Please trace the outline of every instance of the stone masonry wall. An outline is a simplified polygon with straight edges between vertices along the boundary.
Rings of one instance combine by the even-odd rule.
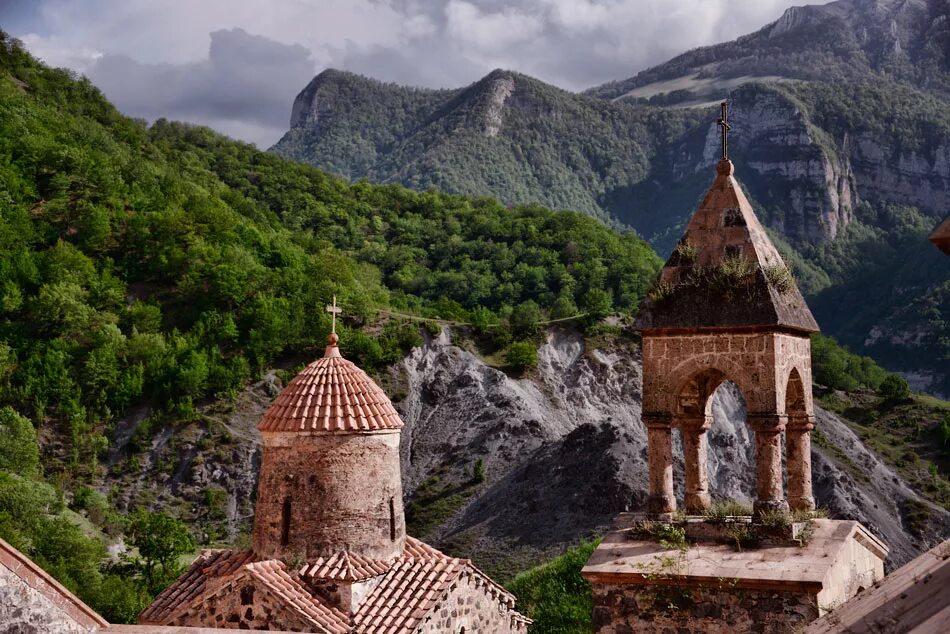
[[[93,631],[77,622],[40,592],[29,585],[20,577],[4,566],[0,565],[0,632],[13,632],[17,634],[41,634],[53,632],[65,634],[77,634]]]
[[[432,615],[416,630],[418,634],[489,634],[501,634],[511,632],[526,632],[526,626],[520,621],[513,621],[511,617],[513,611],[488,594],[485,584],[472,575],[464,575],[459,580],[457,585],[447,595],[444,601],[432,611]]]
[[[666,634],[676,632],[702,632],[706,634],[742,634],[750,632],[767,632],[771,634],[782,634],[800,631],[804,625],[819,617],[818,603],[814,595],[732,588],[682,588],[663,586],[593,584],[593,631],[597,634]]]
[[[199,606],[189,610],[173,619],[170,625],[197,627],[210,627],[226,629],[275,630],[297,632],[306,632],[319,631],[310,624],[297,617],[283,606],[273,601],[269,592],[261,587],[259,583],[245,576],[241,576],[225,585],[216,593],[201,602]]]
[[[644,414],[664,413],[676,414],[680,392],[691,378],[706,369],[717,369],[739,387],[746,401],[749,413],[771,413],[783,411],[786,384],[792,368],[798,368],[804,385],[810,385],[811,374],[808,338],[776,333],[708,333],[710,334],[645,336],[643,342]]]
[[[317,435],[265,433],[253,538],[254,549],[261,557],[311,561],[346,550],[372,559],[389,560],[403,552],[405,537],[405,527],[400,468],[399,433],[333,434]],[[289,510],[289,525],[285,536],[283,522]]]

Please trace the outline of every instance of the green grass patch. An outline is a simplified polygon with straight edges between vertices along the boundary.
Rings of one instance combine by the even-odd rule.
[[[421,538],[426,538],[460,509],[474,493],[475,483],[471,481],[462,484],[444,483],[439,476],[435,475],[423,482],[418,488],[406,508],[406,520],[408,532]]]
[[[950,403],[930,396],[915,394],[898,402],[888,401],[871,392],[833,392],[820,397],[819,402],[823,407],[838,414],[861,439],[864,443],[892,467],[919,493],[946,508],[950,508],[950,483],[947,479],[950,468]],[[835,458],[844,464],[853,475],[866,481],[867,477],[841,450],[831,445],[818,429],[812,434],[815,443],[833,453]]]
[[[565,554],[550,562],[527,571],[519,575],[507,586],[518,598],[518,609],[535,621],[528,630],[533,634],[588,634],[591,630],[592,597],[590,585],[581,575],[581,570],[598,544],[599,540],[569,549]]]

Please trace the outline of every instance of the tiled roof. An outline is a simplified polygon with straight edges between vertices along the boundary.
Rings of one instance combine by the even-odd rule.
[[[246,568],[250,575],[257,579],[283,601],[286,606],[297,613],[312,624],[332,634],[347,634],[350,630],[348,616],[339,610],[315,598],[290,575],[285,564],[278,560],[267,560],[248,564]]]
[[[277,397],[265,414],[258,428],[263,432],[346,432],[400,429],[403,423],[388,397],[365,372],[341,356],[332,334],[331,342],[322,358],[312,363],[297,375]]]
[[[407,536],[404,554],[392,563],[371,560],[344,553],[306,565],[298,572],[302,580],[333,579],[340,581],[359,581],[374,577],[381,577],[354,614],[348,615],[309,592],[306,586],[279,560],[254,561],[251,551],[205,550],[182,576],[158,596],[140,616],[140,622],[162,624],[173,618],[182,609],[196,606],[224,586],[225,579],[233,579],[235,575],[248,574],[262,584],[290,610],[313,625],[333,634],[356,632],[371,634],[403,634],[414,631],[432,612],[460,579],[468,577],[478,586],[482,586],[488,595],[511,610],[511,618],[525,624],[531,621],[514,611],[515,597],[483,573],[468,560],[450,557],[423,542]]]
[[[477,584],[485,584],[488,593],[510,608],[514,607],[515,597],[489,579],[468,560],[449,557],[420,541],[407,536],[404,556],[397,560],[386,575],[362,602],[353,618],[355,627],[361,632],[376,634],[393,634],[414,631],[430,612],[437,607],[448,590],[464,575],[474,576]],[[516,618],[525,619],[516,613]]]
[[[194,599],[205,594],[213,584],[213,580],[234,573],[254,557],[252,551],[236,551],[215,549],[203,551],[187,570],[172,584],[156,596],[152,603],[140,614],[139,621],[149,623],[161,623],[175,611],[183,606],[190,604]]]
[[[321,557],[312,563],[305,564],[299,572],[300,576],[310,580],[358,581],[378,576],[387,572],[391,566],[388,562],[369,559],[347,551],[343,551],[328,558]]]

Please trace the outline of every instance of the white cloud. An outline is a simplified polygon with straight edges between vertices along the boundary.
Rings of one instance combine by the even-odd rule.
[[[506,48],[534,39],[539,35],[544,26],[540,16],[524,14],[509,8],[496,12],[485,12],[473,4],[460,0],[450,0],[445,10],[448,36],[463,44],[493,56],[504,52]]]
[[[267,145],[286,124],[294,96],[318,70],[329,67],[351,70],[389,81],[422,86],[455,87],[471,83],[495,67],[511,68],[575,91],[610,80],[624,78],[686,50],[731,39],[766,25],[798,0],[284,0],[39,0],[29,29],[19,32],[11,28],[0,1],[0,23],[46,62],[87,73],[121,109],[134,116],[178,118],[225,127],[227,132]],[[225,53],[208,47],[212,32]]]

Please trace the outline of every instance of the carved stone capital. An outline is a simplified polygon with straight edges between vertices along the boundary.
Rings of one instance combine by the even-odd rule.
[[[753,414],[751,413],[747,415],[747,421],[750,428],[757,433],[772,433],[779,434],[785,430],[788,421],[788,417],[784,415],[774,414]]]
[[[713,416],[676,416],[674,425],[679,427],[681,430],[700,433],[708,431],[711,427],[713,423]]]
[[[787,416],[787,422],[786,429],[790,431],[802,431],[809,432],[815,428],[815,416],[810,414],[792,414]]]
[[[643,413],[642,418],[644,425],[649,429],[672,429],[673,425],[673,418],[671,414],[665,413]]]

